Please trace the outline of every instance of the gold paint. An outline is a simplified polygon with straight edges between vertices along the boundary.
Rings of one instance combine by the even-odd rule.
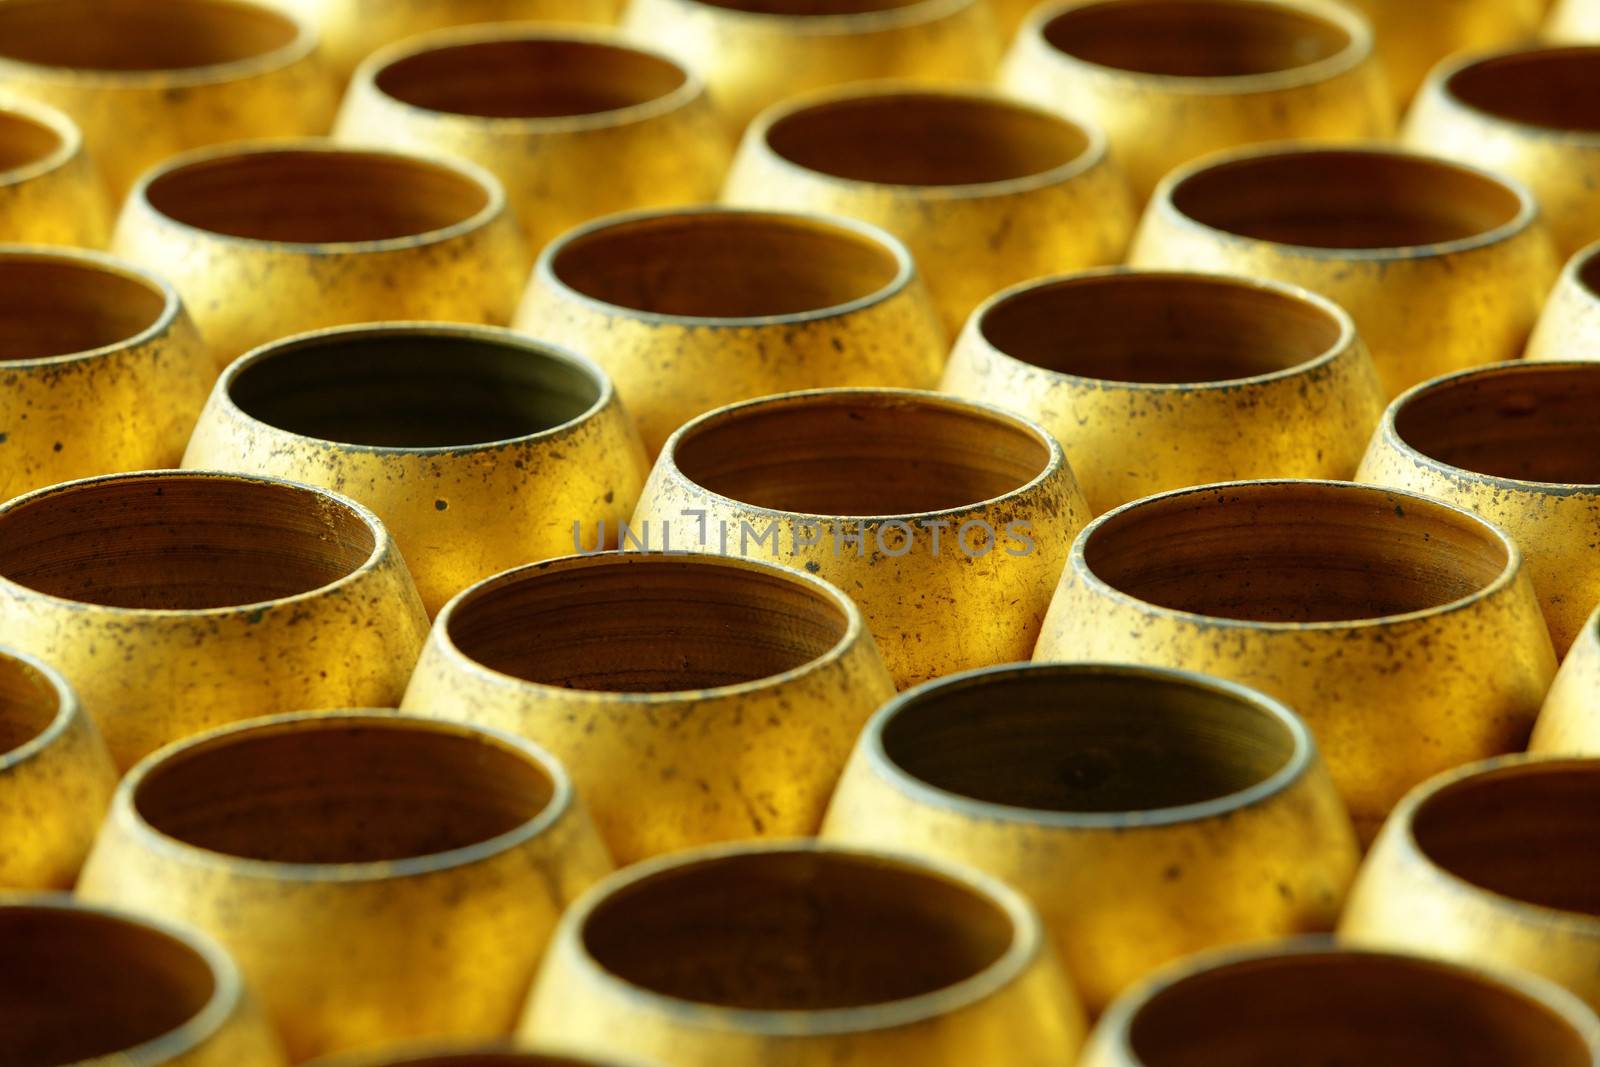
[[[1555,0],[1544,27],[1544,35],[1549,41],[1590,43],[1600,41],[1600,3],[1595,0]]]
[[[1403,111],[1436,64],[1457,53],[1511,46],[1535,39],[1548,0],[1345,0],[1369,20],[1373,28],[1377,54],[1397,109]]]
[[[458,1045],[402,1048],[385,1052],[342,1055],[317,1060],[312,1067],[627,1067],[614,1061],[604,1061],[531,1051],[518,1051],[509,1045],[497,1044],[483,1047]]]
[[[110,206],[104,186],[87,153],[77,126],[61,111],[18,96],[0,95],[0,242],[34,243],[98,248],[105,245],[110,233]]]
[[[1546,698],[1528,748],[1530,752],[1540,754],[1600,756],[1600,608],[1585,623],[1564,659]]]
[[[1529,360],[1600,360],[1600,240],[1576,253],[1568,260],[1545,305],[1541,316],[1529,341],[1525,356]]]

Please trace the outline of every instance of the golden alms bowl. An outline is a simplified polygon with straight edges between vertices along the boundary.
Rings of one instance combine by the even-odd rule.
[[[333,81],[318,57],[316,34],[306,23],[271,3],[219,0],[0,0],[0,89],[36,99],[67,112],[82,131],[90,154],[114,201],[119,203],[144,170],[182,151],[244,138],[304,136],[326,132],[337,104]]]
[[[1528,748],[1531,753],[1600,757],[1600,607],[1586,621],[1564,659],[1546,698]]]
[[[1113,269],[1039,279],[998,293],[976,311],[954,348],[941,391],[1015,410],[1038,422],[1061,442],[1092,510],[1100,513],[1143,496],[1214,481],[1270,477],[1346,478],[1353,474],[1385,404],[1374,366],[1347,313],[1323,297],[1274,282],[1206,274]]]
[[[1179,169],[1163,180],[1145,215],[1129,261],[1137,266],[1212,271],[1273,279],[1317,291],[1351,313],[1390,397],[1439,374],[1518,356],[1557,273],[1557,260],[1531,194],[1519,183],[1459,163],[1375,144],[1358,147],[1262,146],[1210,157]]]
[[[110,235],[110,205],[107,192],[84,147],[82,133],[65,113],[23,97],[0,94],[0,241],[102,248]]]
[[[830,806],[822,835],[848,845],[891,841],[897,850],[983,869],[1030,896],[1091,1014],[1104,1009],[1126,986],[1156,968],[1205,948],[1332,929],[1359,860],[1355,833],[1305,724],[1280,703],[1240,686],[1183,672],[1102,664],[1020,664],[954,675],[919,687],[889,702],[869,723]]]
[[[1600,240],[1573,254],[1565,265],[1555,286],[1551,292],[1525,352],[1527,360],[1580,360],[1600,361]]]
[[[153,274],[120,259],[69,247],[0,245],[0,501],[55,483],[102,473],[176,466],[209,388],[215,365],[171,286]]]
[[[1105,140],[1098,130],[983,89],[870,83],[812,95],[768,109],[749,127],[723,195],[734,204],[773,208],[797,208],[847,216],[879,225],[905,241],[936,300],[948,332],[955,334],[974,307],[1002,287],[1048,273],[1120,262],[1136,219],[1121,173],[1108,160]]]
[[[0,647],[0,838],[6,845],[0,852],[0,889],[71,889],[116,785],[116,772],[102,738],[84,712],[74,692],[57,671],[33,657]]]
[[[649,467],[635,431],[604,373],[587,359],[502,329],[451,324],[389,323],[304,334],[265,346],[233,363],[219,380],[184,456],[184,466],[280,477],[333,489],[371,507],[396,538],[430,616],[461,589],[516,565],[573,552],[575,544],[591,544],[630,517]]]
[[[58,668],[76,690],[121,768],[172,740],[251,716],[364,702],[375,707],[396,705],[426,635],[427,619],[397,548],[378,518],[354,502],[325,490],[271,479],[202,471],[156,471],[81,480],[40,490],[0,505],[0,643],[32,654]]]
[[[630,532],[657,547],[761,558],[812,572],[837,586],[858,603],[897,685],[902,688],[951,672],[1024,659],[1033,646],[1072,538],[1090,515],[1058,443],[1036,424],[987,405],[911,390],[830,389],[780,395],[721,408],[687,424],[667,442],[646,485]]]
[[[1416,953],[1486,967],[1531,972],[1562,985],[1594,1008],[1600,1008],[1600,830],[1593,815],[1600,804],[1600,760],[1515,757],[1475,764],[1440,775],[1414,790],[1394,811],[1364,865],[1340,925],[1340,937],[1347,942]]]
[[[1516,972],[1484,970],[1403,954],[1352,949],[1312,940],[1206,954],[1176,965],[1120,1000],[1100,1021],[1080,1067],[1273,1067],[1310,1064],[1434,1067],[1591,1067],[1600,1063],[1600,1022],[1582,1002],[1552,983]]]
[[[504,325],[512,314],[530,262],[528,250],[497,178],[469,162],[318,140],[237,143],[177,156],[142,176],[123,209],[114,238],[115,251],[160,273],[174,284],[221,367],[258,346],[301,332],[346,324],[412,319]]]
[[[1001,46],[993,14],[984,0],[631,0],[623,17],[621,27],[631,36],[662,48],[703,77],[714,106],[735,135],[769,105],[819,89],[867,80],[904,79],[947,84],[989,81],[998,63]]]
[[[319,1059],[307,1067],[632,1067],[617,1062],[517,1049],[507,1043],[488,1046],[471,1046],[459,1045],[418,1047],[406,1046],[382,1052],[356,1053]]]
[[[534,251],[575,225],[618,211],[703,202],[715,198],[732,151],[731,138],[712,109],[700,79],[677,61],[617,34],[595,30],[490,25],[429,34],[386,48],[362,65],[346,96],[335,133],[337,140],[445,153],[472,160],[497,175]]]
[[[1177,166],[1216,151],[1241,145],[1282,140],[1345,141],[1387,137],[1393,130],[1393,113],[1373,51],[1372,32],[1364,19],[1344,6],[1319,0],[1064,0],[1034,9],[1018,34],[1005,61],[1000,84],[1020,97],[1098,125],[1108,135],[1114,160],[1126,172],[1136,203],[1143,204],[1164,175]]]
[[[1073,1063],[1083,1035],[1084,1017],[1033,907],[1015,890],[970,868],[811,841],[723,846],[680,853],[628,867],[596,886],[565,913],[531,996],[519,1037],[592,1055],[668,1062],[676,1067],[896,1067],[1024,1067]]]
[[[1517,361],[1460,372],[1422,384],[1396,399],[1386,413],[1357,474],[1360,481],[1414,491],[1471,510],[1510,534],[1522,550],[1558,655],[1564,655],[1600,599],[1600,559],[1594,548],[1600,536],[1600,438],[1594,415],[1600,396],[1600,364],[1589,362]]]
[[[612,867],[560,764],[526,742],[492,731],[377,711],[349,710],[279,715],[229,727],[172,745],[137,765],[123,781],[80,881],[80,895],[140,913],[191,922],[230,949],[295,1059],[416,1039],[492,1039],[509,1033],[557,917],[566,903]]]
[[[1410,787],[1450,767],[1523,748],[1556,667],[1554,653],[1522,555],[1509,536],[1469,512],[1411,493],[1341,482],[1273,481],[1210,485],[1145,498],[1099,517],[1077,539],[1035,652],[1035,660],[1097,660],[1179,668],[1238,681],[1277,697],[1307,721],[1364,840]]]
[[[1377,55],[1397,110],[1403,111],[1436,63],[1458,53],[1498,48],[1534,41],[1549,0],[1346,0],[1372,23]],[[1576,0],[1580,5],[1591,0]]]
[[[96,906],[62,895],[8,895],[0,899],[0,944],[5,945],[5,966],[0,968],[0,1018],[5,1022],[6,1062],[19,1065],[112,1064],[145,1067],[285,1067],[284,1052],[245,987],[236,964],[214,941],[195,930]]]
[[[517,569],[464,591],[440,613],[402,705],[409,713],[488,725],[529,738],[564,762],[615,858],[624,865],[657,854],[725,840],[814,834],[862,724],[895,690],[859,611],[848,597],[819,579],[764,562],[709,555],[629,551],[568,557]]]
[[[1430,75],[1407,118],[1403,139],[1411,147],[1486,168],[1523,182],[1537,199],[1560,256],[1566,257],[1600,237],[1600,48],[1596,47],[1529,47],[1459,58],[1442,65]]]
[[[948,346],[936,311],[902,242],[879,228],[852,220],[785,212],[694,207],[612,216],[573,230],[544,248],[515,320],[516,329],[590,356],[609,373],[627,410],[637,420],[648,456],[654,457],[670,434],[689,419],[730,403],[798,389],[838,386],[933,387],[944,363]]]

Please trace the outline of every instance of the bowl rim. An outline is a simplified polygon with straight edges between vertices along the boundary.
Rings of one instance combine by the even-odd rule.
[[[648,12],[651,4],[661,9],[661,13],[682,17],[725,20],[759,32],[777,32],[790,37],[844,36],[914,27],[943,20],[973,9],[982,9],[981,0],[912,0],[889,7],[822,15],[801,15],[747,10],[704,0],[640,0],[630,6],[619,24],[624,31],[638,33],[637,24],[646,19],[637,12]]]
[[[30,761],[40,758],[80,721],[88,725],[87,717],[74,690],[59,670],[32,654],[8,645],[0,645],[0,661],[11,661],[36,674],[55,696],[56,708],[45,728],[12,749],[0,750],[0,775],[10,772]]]
[[[66,246],[23,243],[0,243],[0,263],[45,262],[115,276],[127,282],[143,286],[161,298],[163,308],[151,323],[127,337],[94,348],[45,356],[0,360],[0,372],[37,370],[85,361],[132,353],[173,333],[180,318],[187,318],[183,303],[174,286],[163,277],[137,263],[99,250]]]
[[[1589,55],[1600,73],[1600,43],[1542,41],[1495,49],[1469,51],[1448,57],[1431,71],[1418,94],[1418,99],[1432,99],[1468,114],[1474,119],[1532,140],[1563,143],[1579,148],[1600,149],[1600,128],[1584,129],[1524,122],[1472,103],[1457,94],[1454,83],[1458,75],[1505,60],[1577,54]]]
[[[8,169],[0,169],[0,189],[17,186],[60,170],[83,155],[83,135],[76,122],[59,108],[6,91],[0,91],[0,117],[8,117],[45,128],[57,137],[58,143],[53,150],[40,158]],[[93,195],[101,195],[96,188]]]

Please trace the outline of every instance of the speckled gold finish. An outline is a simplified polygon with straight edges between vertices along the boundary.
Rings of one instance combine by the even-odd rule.
[[[233,0],[0,0],[0,91],[11,91],[57,107],[75,121],[115,203],[120,201],[144,170],[185,150],[252,137],[292,137],[326,132],[337,104],[334,86],[316,51],[316,36],[307,24],[266,4]]]
[[[104,742],[60,673],[35,658],[0,648],[0,836],[7,844],[0,852],[0,889],[69,889],[73,884],[115,787],[116,773]]]
[[[464,592],[441,613],[401,706],[414,713],[492,726],[529,738],[563,761],[613,854],[621,864],[696,845],[734,839],[813,835],[861,725],[895,690],[859,611],[847,597],[818,579],[768,563],[709,555],[624,552],[552,560],[501,575]]]
[[[1594,405],[1600,402],[1600,364],[1585,362],[1518,362],[1466,371],[1420,385],[1396,400],[1388,409],[1361,466],[1358,480],[1419,492],[1475,512],[1510,534],[1521,548],[1559,656],[1565,653],[1600,598],[1600,563],[1594,547],[1600,539],[1600,436],[1595,428]]]
[[[142,762],[123,781],[79,885],[82,896],[143,913],[184,919],[212,934],[233,953],[296,1061],[324,1053],[418,1039],[489,1038],[508,1033],[558,913],[568,900],[611,869],[609,860],[560,765],[532,745],[496,732],[375,711],[340,711],[279,716],[229,727],[174,745]]]
[[[1097,1013],[1130,983],[1163,964],[1213,946],[1331,930],[1359,859],[1355,834],[1307,727],[1282,704],[1239,686],[1182,672],[1096,664],[1022,664],[949,676],[906,693],[881,710],[867,727],[828,811],[823,837],[848,844],[890,843],[897,850],[975,866],[1022,890],[1035,903],[1088,1009]]]
[[[993,15],[982,0],[631,0],[621,22],[624,32],[669,52],[704,78],[713,105],[736,134],[767,106],[814,90],[866,80],[905,79],[947,84],[989,81],[998,63],[1001,45]]]
[[[214,364],[170,285],[135,265],[102,254],[59,247],[0,245],[0,501],[58,482],[109,472],[175,466],[209,387]]]
[[[0,241],[102,247],[110,234],[110,213],[106,190],[83,145],[81,132],[63,112],[21,97],[0,94]]]
[[[1179,963],[1119,1001],[1100,1022],[1080,1067],[1192,1067],[1219,1062],[1246,1064],[1405,1064],[1409,1067],[1501,1067],[1538,1064],[1542,1067],[1591,1067],[1600,1062],[1600,1022],[1582,1002],[1552,983],[1517,972],[1473,968],[1404,954],[1334,947],[1320,940],[1210,953]]]
[[[1000,80],[1005,89],[1042,106],[1097,124],[1108,135],[1113,156],[1126,174],[1136,201],[1143,205],[1164,175],[1179,165],[1225,148],[1279,140],[1348,141],[1387,137],[1393,131],[1393,111],[1375,58],[1369,24],[1346,7],[1321,0],[1065,0],[1036,8],[1019,31],[1006,58]]]
[[[1377,54],[1397,108],[1403,110],[1435,64],[1456,53],[1497,48],[1531,41],[1537,34],[1548,0],[1345,0],[1369,19],[1374,31]]]
[[[1551,41],[1568,42],[1600,42],[1600,4],[1593,0],[1554,0],[1544,28],[1544,36]]]
[[[1575,253],[1567,262],[1550,294],[1528,344],[1525,355],[1528,360],[1585,360],[1600,361],[1600,241]]]
[[[630,1067],[615,1061],[606,1061],[533,1051],[519,1051],[507,1044],[491,1046],[435,1046],[424,1049],[412,1047],[384,1052],[340,1055],[317,1060],[312,1067]]]
[[[336,128],[338,140],[445,153],[472,160],[500,177],[532,248],[538,249],[573,226],[618,211],[704,202],[715,198],[732,151],[731,138],[711,107],[701,80],[673,59],[614,33],[570,27],[542,29],[524,25],[475,27],[429,34],[385,49],[361,66],[346,96]]]
[[[630,1057],[682,1067],[877,1067],[887,1065],[1020,1067],[1072,1063],[1082,1038],[1084,1018],[1035,911],[1019,893],[971,869],[810,841],[718,846],[636,864],[597,885],[564,914],[519,1030],[519,1037],[600,1056]]]
[[[1588,619],[1562,661],[1560,669],[1548,693],[1529,745],[1529,751],[1541,754],[1600,756],[1600,608]]]
[[[1207,158],[1173,172],[1160,185],[1146,213],[1129,259],[1135,266],[1205,270],[1269,278],[1320,292],[1350,311],[1390,396],[1439,374],[1518,356],[1557,273],[1557,259],[1531,194],[1521,184],[1457,163],[1374,144],[1358,147],[1300,148],[1290,145],[1248,149]]]
[[[728,406],[689,422],[667,442],[645,487],[632,525],[658,547],[702,550],[769,560],[811,572],[836,585],[859,604],[897,685],[902,688],[951,672],[1027,658],[1072,539],[1090,515],[1058,443],[1036,424],[986,405],[918,391],[837,389],[794,393]]]
[[[1522,554],[1507,535],[1468,512],[1409,493],[1336,481],[1235,482],[1178,491],[1132,503],[1094,520],[1076,541],[1034,655],[1037,660],[1100,660],[1182,668],[1242,682],[1277,697],[1307,720],[1363,838],[1369,841],[1383,818],[1408,789],[1443,769],[1523,748],[1557,665]]]
[[[233,363],[219,380],[184,457],[184,466],[273,476],[326,487],[371,507],[395,537],[430,615],[466,586],[522,563],[569,553],[615,534],[636,504],[648,467],[638,436],[602,370],[583,358],[501,329],[443,324],[395,323],[324,330],[271,344]]]
[[[1003,286],[1054,272],[1120,262],[1136,218],[1122,175],[1108,160],[1104,136],[1094,129],[984,90],[868,84],[807,96],[765,111],[749,128],[724,190],[727,202],[756,207],[797,208],[852,217],[879,225],[905,241],[939,305],[947,332],[953,336],[978,304]]]
[[[426,634],[427,618],[393,541],[372,512],[324,490],[272,480],[197,471],[159,471],[88,479],[46,488],[0,505],[0,643],[32,654],[58,668],[76,690],[122,768],[169,741],[251,716],[364,702],[378,706],[397,704]]]
[[[903,244],[882,230],[853,220],[788,213],[700,207],[611,216],[570,232],[544,248],[515,319],[516,329],[590,356],[609,373],[628,412],[636,419],[648,454],[653,457],[674,430],[697,415],[730,403],[792,390],[830,386],[933,387],[948,350],[938,315]]]
[[[9,1059],[18,1064],[124,1064],[142,1067],[282,1067],[286,1062],[281,1048],[242,981],[236,964],[214,941],[195,930],[103,908],[62,895],[9,895],[0,899],[0,942],[5,944],[7,966],[0,970],[0,1014],[6,1019]]]
[[[1406,119],[1404,141],[1415,148],[1483,167],[1523,182],[1534,193],[1561,257],[1566,257],[1600,237],[1600,47],[1519,48],[1457,59],[1434,70]]]
[[[1347,313],[1322,297],[1274,282],[1202,274],[1114,269],[1041,279],[998,293],[977,310],[954,348],[941,388],[948,393],[1009,408],[1038,422],[1061,442],[1092,510],[1099,513],[1151,494],[1214,481],[1267,477],[1350,477],[1385,406],[1376,371]]]
[[[497,178],[466,162],[312,140],[237,144],[180,155],[146,174],[131,193],[118,223],[113,249],[172,281],[221,366],[265,343],[299,332],[347,324],[410,319],[504,325],[513,310],[531,259]]]
[[[1594,1007],[1600,1007],[1600,869],[1600,834],[1596,834],[1594,812],[1600,800],[1600,760],[1517,757],[1471,765],[1436,777],[1410,793],[1392,815],[1361,872],[1340,926],[1340,937],[1348,942],[1406,951],[1498,969],[1531,972],[1560,984]]]

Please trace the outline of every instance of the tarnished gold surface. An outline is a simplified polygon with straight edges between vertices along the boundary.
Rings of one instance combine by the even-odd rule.
[[[497,178],[465,161],[309,140],[239,143],[177,156],[145,175],[131,193],[117,226],[114,249],[172,281],[221,366],[261,345],[303,331],[354,323],[411,319],[503,324],[511,317],[530,256]]]
[[[1593,0],[1554,0],[1544,28],[1544,36],[1553,41],[1576,42],[1600,42],[1600,4]]]
[[[999,79],[1007,90],[1041,105],[1096,124],[1108,135],[1113,157],[1128,177],[1136,202],[1143,205],[1164,175],[1177,166],[1224,148],[1277,140],[1348,141],[1389,136],[1395,124],[1367,22],[1342,5],[1317,0],[1064,0],[1034,9],[1012,44]]]
[[[1034,909],[1014,889],[969,869],[813,841],[725,846],[686,852],[632,866],[593,888],[564,915],[520,1026],[520,1037],[601,1056],[635,1057],[680,1067],[972,1067],[1022,1067],[1072,1063],[1082,1037],[1084,1018]]]
[[[0,969],[0,1017],[6,1025],[7,1061],[19,1064],[124,1065],[142,1067],[283,1067],[286,1061],[280,1045],[245,988],[235,963],[214,941],[196,931],[53,894],[0,897],[0,943],[5,945],[5,966]]]
[[[610,861],[559,763],[525,742],[495,732],[381,712],[356,710],[285,715],[232,726],[174,745],[142,762],[123,780],[79,886],[84,898],[193,923],[225,944],[264,1003],[293,1060],[335,1051],[426,1038],[491,1038],[509,1032],[557,915],[568,899],[610,870]]]
[[[144,170],[185,150],[252,137],[290,137],[324,133],[333,119],[337,99],[332,78],[319,59],[314,31],[302,21],[264,4],[235,0],[0,0],[0,88],[56,106],[75,121],[115,203],[120,201]]]
[[[509,1045],[432,1047],[426,1050],[410,1047],[386,1052],[340,1055],[317,1060],[312,1067],[630,1067],[617,1062],[515,1049]]]
[[[728,406],[688,423],[667,442],[647,483],[632,525],[658,548],[670,532],[670,547],[768,559],[815,574],[836,585],[859,604],[895,681],[902,688],[943,674],[1027,658],[1072,539],[1090,514],[1057,442],[1036,424],[987,405],[911,390],[832,389],[793,393]]]
[[[816,578],[765,563],[710,555],[625,552],[552,560],[496,577],[463,593],[440,614],[402,705],[409,712],[493,726],[531,739],[563,761],[614,855],[622,864],[698,844],[734,839],[814,834],[861,725],[895,690],[860,613],[850,599]]]
[[[713,104],[734,133],[743,129],[758,113],[774,103],[815,90],[864,80],[909,79],[938,83],[980,82],[990,80],[1002,50],[994,17],[984,0],[631,0],[622,18],[622,30],[674,55],[704,79]]]
[[[33,657],[0,648],[0,841],[0,889],[69,889],[73,884],[115,787],[116,772],[104,743],[70,687],[57,671]]]
[[[1529,745],[1529,752],[1541,754],[1600,756],[1600,608],[1587,620],[1567,653],[1548,693]]]
[[[0,95],[0,242],[63,244],[98,248],[105,244],[110,234],[110,210],[106,190],[85,149],[79,128],[62,112],[19,96]]]
[[[1216,481],[1268,477],[1350,477],[1384,408],[1383,388],[1347,313],[1322,297],[1274,282],[1213,275],[1116,269],[1042,279],[997,294],[978,309],[955,346],[941,386],[944,392],[1009,408],[1038,422],[1061,442],[1091,509],[1098,513],[1154,493]]]
[[[1596,242],[1574,254],[1564,267],[1549,297],[1529,342],[1525,355],[1528,360],[1600,360],[1600,242]]]
[[[1535,38],[1548,0],[1344,0],[1370,20],[1375,37],[1377,55],[1396,106],[1403,110],[1434,65],[1448,56],[1465,51],[1491,49]],[[1591,0],[1575,0],[1580,5]]]
[[[1418,386],[1395,401],[1386,413],[1357,475],[1361,481],[1416,491],[1476,512],[1511,535],[1521,548],[1559,656],[1566,652],[1600,597],[1600,431],[1594,416],[1600,400],[1600,364],[1585,362],[1518,362],[1462,372]]]
[[[59,247],[0,245],[0,501],[42,487],[89,475],[176,465],[203,402],[215,366],[171,286],[142,268],[102,254]]]
[[[954,335],[979,303],[1004,286],[1049,273],[1120,262],[1136,220],[1121,174],[1107,158],[1105,139],[1098,130],[980,89],[871,84],[810,95],[765,111],[749,128],[725,188],[725,199],[735,204],[772,208],[797,208],[857,218],[883,227],[905,241],[940,308],[947,332]]]
[[[1274,146],[1212,156],[1174,172],[1162,181],[1145,215],[1129,261],[1138,266],[1207,270],[1274,279],[1321,292],[1351,313],[1389,395],[1446,372],[1514,357],[1519,354],[1557,272],[1557,261],[1531,195],[1519,184],[1461,164],[1373,144],[1349,148]]]
[[[1600,760],[1509,758],[1471,765],[1439,776],[1413,791],[1395,810],[1362,869],[1340,927],[1340,937],[1349,942],[1406,951],[1488,967],[1530,972],[1561,984],[1594,1007],[1600,1006],[1600,837],[1594,814],[1600,804]]]
[[[1021,890],[1034,901],[1088,1009],[1097,1013],[1130,983],[1157,967],[1208,947],[1332,929],[1359,858],[1355,834],[1306,726],[1280,703],[1238,686],[1181,672],[1097,664],[1023,664],[961,674],[922,686],[890,703],[869,723],[828,811],[823,836],[846,844],[879,845],[980,868]]]
[[[1564,258],[1600,237],[1600,51],[1600,47],[1524,48],[1462,58],[1437,68],[1424,86],[1406,121],[1404,139],[1410,146],[1494,171],[1523,182],[1535,194],[1559,254]]]
[[[655,456],[669,435],[687,420],[726,404],[791,390],[835,386],[933,387],[945,359],[947,343],[935,309],[902,242],[880,229],[850,220],[792,213],[697,207],[608,217],[570,232],[544,248],[514,322],[517,329],[588,355],[609,373],[627,410],[637,420],[648,456]]]
[[[1523,748],[1557,664],[1522,555],[1509,537],[1472,514],[1414,494],[1340,482],[1281,481],[1232,483],[1177,491],[1130,504],[1095,520],[1076,541],[1034,655],[1037,660],[1106,660],[1175,667],[1235,680],[1276,696],[1306,719],[1364,840],[1408,789],[1443,769]]]
[[[394,535],[430,615],[465,587],[521,563],[568,554],[617,533],[637,501],[648,467],[635,430],[604,373],[586,359],[501,329],[443,324],[391,323],[341,328],[293,337],[264,347],[232,364],[219,380],[184,457],[184,466],[273,476],[330,488],[371,507]]]
[[[1475,968],[1401,954],[1335,947],[1319,940],[1205,954],[1176,965],[1120,1001],[1100,1022],[1080,1067],[1208,1067],[1215,1064],[1380,1064],[1413,1067],[1590,1067],[1600,1062],[1600,1022],[1584,1004],[1554,984],[1529,975]]]
[[[701,202],[714,199],[732,151],[731,138],[711,107],[700,78],[674,60],[620,35],[571,27],[540,29],[523,25],[474,27],[426,35],[386,49],[361,66],[346,96],[336,128],[338,140],[453,154],[476,162],[500,177],[532,248],[537,249],[575,225],[618,211]]]
[[[40,490],[0,506],[0,643],[32,654],[61,670],[102,732],[115,759],[123,768],[167,742],[229,722],[275,712],[347,705],[358,700],[377,707],[397,703],[426,634],[427,620],[397,548],[374,514],[346,499],[319,489],[272,480],[196,471],[160,471],[81,480]]]

